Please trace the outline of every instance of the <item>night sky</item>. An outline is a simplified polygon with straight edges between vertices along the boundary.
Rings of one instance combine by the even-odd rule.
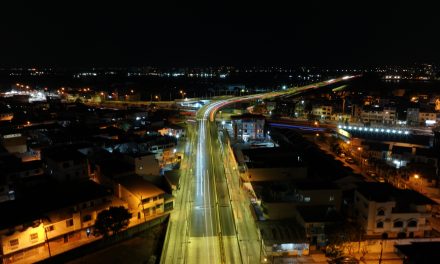
[[[335,1],[289,1],[242,1],[238,4],[224,1],[205,1],[198,3],[179,1],[125,1],[118,4],[107,1],[95,1],[102,4],[91,4],[84,1],[59,1],[24,3],[5,4],[3,0],[0,6],[0,66],[137,66],[148,65],[171,66],[242,65],[281,65],[354,66],[424,62],[440,63],[440,18],[437,7],[427,1],[415,1],[413,5],[394,1],[385,4],[378,1],[351,1],[345,4]],[[290,5],[284,2],[299,2]]]

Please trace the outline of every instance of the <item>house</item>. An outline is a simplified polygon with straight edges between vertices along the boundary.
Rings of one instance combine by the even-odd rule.
[[[354,206],[354,215],[358,221],[364,228],[368,237],[385,238],[425,237],[429,237],[431,232],[432,228],[428,220],[431,216],[432,206],[437,203],[414,190],[404,190],[398,189],[388,184],[373,182],[366,182],[359,185],[355,191]]]

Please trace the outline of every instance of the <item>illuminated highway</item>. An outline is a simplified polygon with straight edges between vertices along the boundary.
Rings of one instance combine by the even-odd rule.
[[[176,194],[175,207],[171,215],[161,259],[161,263],[260,263],[266,261],[262,249],[260,236],[251,212],[249,199],[239,185],[239,175],[232,152],[228,146],[227,137],[218,132],[215,115],[221,108],[234,103],[299,93],[348,79],[344,77],[301,87],[297,87],[275,92],[238,97],[216,101],[200,109],[197,114],[197,124],[189,125],[187,142],[185,148],[186,157],[181,168],[180,190]]]

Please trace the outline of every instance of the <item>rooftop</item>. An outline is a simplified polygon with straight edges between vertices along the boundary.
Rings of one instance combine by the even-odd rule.
[[[303,220],[307,223],[313,223],[334,222],[342,222],[343,218],[341,214],[339,212],[332,208],[328,206],[324,206],[318,205],[320,206],[298,206],[296,209]]]
[[[27,191],[24,197],[20,197],[20,199],[0,203],[0,211],[2,216],[0,219],[0,229],[8,228],[14,226],[30,222],[47,216],[50,212],[78,204],[87,201],[89,201],[103,197],[109,196],[112,193],[104,187],[92,181],[82,181],[82,182],[63,184],[50,184],[40,188]]]
[[[296,243],[308,243],[303,228],[297,223],[293,220],[289,220],[287,221],[260,221],[258,224],[261,234],[262,238],[266,245],[270,245],[271,246],[275,244]]]
[[[128,190],[135,195],[138,195],[138,197],[143,199],[144,198],[153,197],[165,193],[164,191],[153,184],[145,180],[140,176],[132,175],[128,175],[130,176],[124,176],[117,179],[115,181],[120,184]]]
[[[396,201],[397,207],[403,206],[405,207],[410,204],[419,205],[433,205],[438,203],[421,194],[415,191],[411,190],[404,190],[396,188],[390,185],[385,183],[371,182],[364,182],[359,184],[358,185],[357,192],[363,195],[366,199],[380,203],[392,201]]]
[[[85,156],[81,153],[75,148],[70,146],[56,146],[58,147],[47,148],[42,151],[42,155],[44,159],[48,158],[53,160],[57,162],[60,162],[74,160],[76,161],[85,159]]]
[[[256,149],[241,150],[242,152],[248,168],[263,168],[286,167],[296,167],[304,165],[302,156],[296,152],[283,148],[258,148]]]
[[[247,119],[265,119],[265,117],[263,115],[259,114],[243,113],[245,114],[237,115],[233,115],[230,117],[232,120]]]

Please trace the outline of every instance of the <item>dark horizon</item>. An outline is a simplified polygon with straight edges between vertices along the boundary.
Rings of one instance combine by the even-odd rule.
[[[2,37],[0,44],[1,67],[31,66],[42,67],[122,67],[139,66],[180,67],[229,65],[240,66],[265,65],[320,66],[339,67],[425,63],[440,63],[440,53],[436,50],[440,43],[440,37],[436,33],[440,20],[432,4],[381,3],[373,1],[351,4],[321,2],[288,4],[276,2],[261,4],[251,2],[211,4],[177,3],[171,2],[150,4],[128,3],[118,4],[108,3],[104,5],[76,2],[66,3],[1,4],[3,14],[0,18],[0,30]]]

